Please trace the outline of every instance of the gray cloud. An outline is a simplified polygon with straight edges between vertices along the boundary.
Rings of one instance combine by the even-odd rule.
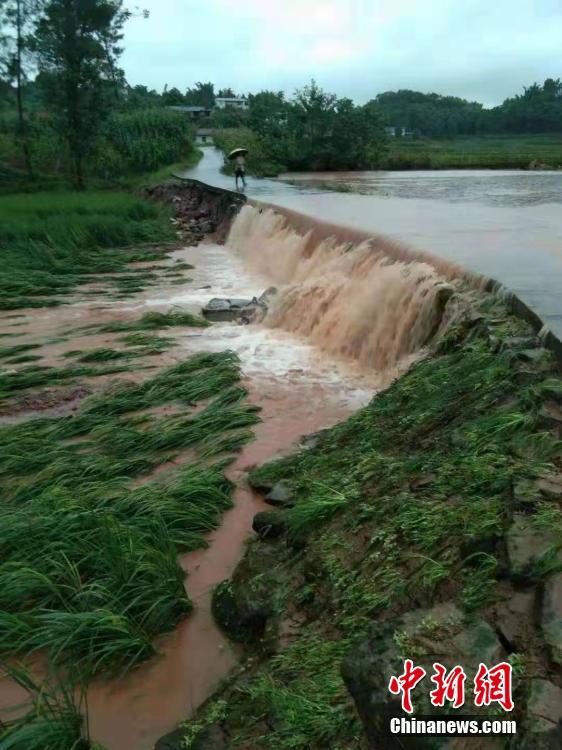
[[[562,0],[417,0],[248,0],[145,0],[143,6],[150,10],[150,20],[135,18],[127,26],[122,63],[129,81],[160,89],[166,84],[183,90],[197,80],[213,80],[217,86],[230,86],[240,93],[262,89],[283,89],[290,93],[314,76],[323,87],[363,102],[384,90],[408,88],[454,94],[492,105],[521,90],[522,86],[544,78],[562,76]]]

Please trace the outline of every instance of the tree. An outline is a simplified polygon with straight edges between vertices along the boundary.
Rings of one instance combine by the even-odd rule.
[[[0,40],[4,52],[0,60],[5,79],[9,82],[15,84],[17,108],[17,138],[21,145],[24,163],[29,176],[33,177],[32,163],[23,102],[23,87],[27,78],[27,66],[31,51],[30,47],[29,38],[41,10],[41,0],[1,0],[0,5],[0,28],[5,29]]]
[[[185,103],[192,106],[200,106],[211,110],[215,104],[215,99],[214,84],[210,82],[205,83],[197,82],[194,88],[188,88],[185,95]]]
[[[155,90],[149,90],[147,86],[141,85],[127,88],[126,99],[126,104],[129,109],[147,109],[161,106],[163,102],[162,96]]]
[[[58,120],[69,150],[73,182],[77,189],[84,189],[84,161],[92,151],[103,120],[109,110],[108,86],[114,81],[117,73],[116,63],[121,52],[120,43],[123,36],[122,30],[131,13],[122,6],[122,0],[47,0],[43,15],[38,24],[34,39],[34,44],[39,56],[40,70],[45,73],[46,97]]]
[[[219,90],[217,94],[217,97],[222,98],[235,98],[236,96],[232,88],[228,87],[229,88],[224,88]]]
[[[175,87],[168,89],[166,86],[162,95],[162,99],[163,103],[167,106],[176,106],[186,104],[186,99],[179,89]]]

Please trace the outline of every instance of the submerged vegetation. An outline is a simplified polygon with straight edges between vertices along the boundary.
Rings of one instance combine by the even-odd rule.
[[[204,534],[215,528],[222,512],[231,505],[231,485],[222,472],[229,456],[253,436],[249,428],[258,421],[258,408],[244,404],[246,391],[237,384],[240,374],[236,355],[228,353],[197,355],[138,384],[120,383],[87,401],[77,415],[55,419],[38,419],[0,428],[0,473],[2,488],[2,562],[0,566],[0,648],[3,654],[24,657],[41,651],[57,670],[70,670],[66,676],[85,683],[96,673],[122,673],[154,653],[153,637],[172,628],[191,609],[176,553],[205,546]],[[24,747],[30,723],[8,726],[1,747]],[[151,471],[188,449],[193,452],[190,461],[150,482]],[[177,406],[172,415],[160,415],[158,406]],[[56,733],[56,722],[43,715],[51,733]],[[42,722],[35,713],[31,725]],[[47,743],[43,747],[63,747]]]
[[[271,750],[357,749],[386,742],[379,733],[391,697],[385,689],[391,669],[399,669],[405,655],[428,666],[448,653],[469,671],[485,659],[485,648],[508,649],[507,657],[516,665],[516,714],[523,732],[549,732],[548,725],[533,725],[533,705],[525,706],[533,678],[547,679],[556,673],[556,647],[545,648],[546,633],[536,626],[534,603],[543,582],[562,569],[562,513],[552,485],[560,468],[559,416],[549,400],[562,396],[557,364],[524,324],[491,298],[482,304],[482,313],[452,327],[433,355],[421,362],[346,422],[319,434],[310,448],[251,471],[250,482],[259,489],[283,486],[283,506],[267,513],[268,523],[253,525],[264,540],[254,540],[230,582],[219,585],[214,598],[214,613],[230,635],[262,655],[211,700],[185,728],[187,748],[213,726],[234,747],[266,747]],[[447,640],[454,627],[458,643],[468,642],[471,627],[484,634],[474,650],[457,655]],[[523,590],[528,607],[518,613],[516,629],[508,629],[507,611]],[[449,620],[434,622],[444,604]]]

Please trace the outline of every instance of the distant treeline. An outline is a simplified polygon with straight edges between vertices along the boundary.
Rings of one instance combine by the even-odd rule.
[[[458,135],[562,133],[562,80],[549,78],[542,84],[536,83],[523,89],[522,93],[506,99],[501,105],[486,109],[481,103],[469,101],[458,97],[408,90],[390,91],[379,94],[366,104],[372,112],[378,112],[386,125],[417,135],[450,138]],[[162,94],[140,85],[129,90],[127,97],[131,106],[185,105],[200,106],[212,109],[218,96],[236,96],[231,88],[216,91],[212,82],[203,83],[199,82],[182,93],[178,88],[165,89]],[[274,106],[269,115],[275,117],[287,117],[291,107],[291,101],[281,92],[265,92],[248,95],[249,111],[221,110],[213,115],[214,125],[229,127],[252,127],[253,108],[262,109],[267,100]]]
[[[379,94],[374,101],[389,125],[404,128],[413,133],[433,137],[453,137],[458,135],[562,133],[562,80],[549,78],[541,85],[536,83],[524,89],[523,93],[507,99],[497,107],[485,109],[482,104],[465,100],[457,97],[428,94],[407,90]]]

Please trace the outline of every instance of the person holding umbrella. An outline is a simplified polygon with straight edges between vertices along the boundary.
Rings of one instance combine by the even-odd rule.
[[[238,187],[239,179],[241,179],[243,187],[246,188],[245,171],[245,157],[247,154],[247,149],[241,148],[236,148],[228,154],[228,159],[234,161],[235,182],[237,191]]]

